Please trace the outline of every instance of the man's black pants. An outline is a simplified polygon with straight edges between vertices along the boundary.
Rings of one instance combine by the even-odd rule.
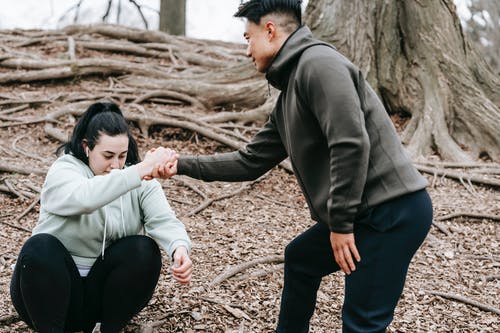
[[[409,263],[426,236],[432,223],[432,205],[429,195],[424,189],[392,200],[372,208],[366,216],[355,222],[354,229],[355,242],[362,261],[356,264],[356,270],[345,277],[345,295],[342,312],[343,332],[384,332],[392,320],[394,311],[403,289]],[[283,333],[300,332],[308,332],[310,319],[315,309],[316,296],[322,277],[339,270],[332,251],[329,236],[330,232],[326,225],[318,223],[296,238],[285,249],[285,263],[284,284],[277,332]]]
[[[107,248],[104,254],[104,261],[100,256],[92,267],[87,277],[81,278],[73,260],[66,248],[56,237],[48,234],[38,234],[33,236],[24,244],[15,267],[10,289],[12,302],[22,320],[35,330],[39,332],[61,333],[69,331],[80,331],[91,332],[96,322],[101,322],[101,333],[119,332],[135,314],[145,307],[152,296],[159,277],[161,266],[161,256],[158,246],[151,238],[139,235],[122,238]]]

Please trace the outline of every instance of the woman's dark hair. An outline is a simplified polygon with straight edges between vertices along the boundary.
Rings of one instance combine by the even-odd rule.
[[[111,136],[126,134],[129,140],[126,164],[137,164],[140,160],[137,144],[130,132],[129,127],[120,109],[115,103],[105,102],[98,102],[89,106],[77,123],[73,131],[70,141],[60,146],[55,153],[59,154],[64,148],[64,153],[73,155],[88,165],[88,159],[83,148],[83,140],[87,140],[87,145],[89,149],[93,149],[97,143],[101,135],[104,134]]]
[[[302,23],[301,16],[301,0],[250,0],[239,5],[238,11],[233,15],[236,17],[240,17],[245,18],[254,23],[259,25],[261,17],[271,13],[290,15],[296,22],[299,27]]]

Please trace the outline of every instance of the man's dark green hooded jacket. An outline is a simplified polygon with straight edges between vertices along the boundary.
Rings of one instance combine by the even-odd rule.
[[[202,156],[182,156],[178,163],[178,173],[207,181],[243,181],[257,178],[289,156],[297,179],[308,203],[312,219],[327,224],[332,232],[351,233],[358,217],[365,214],[369,208],[393,198],[425,188],[428,183],[412,165],[411,159],[403,147],[392,123],[382,103],[355,66],[331,46],[313,38],[309,28],[303,26],[293,33],[284,44],[274,59],[266,74],[269,83],[281,91],[276,105],[267,123],[245,148],[231,153]]]

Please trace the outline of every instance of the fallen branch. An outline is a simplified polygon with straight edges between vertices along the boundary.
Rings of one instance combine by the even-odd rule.
[[[4,179],[4,182],[7,187],[11,193],[12,193],[18,197],[23,199],[27,199],[27,197],[25,196],[16,189],[13,184],[12,185],[8,179]]]
[[[446,293],[438,291],[428,290],[424,290],[426,293],[434,295],[453,300],[469,305],[474,306],[484,311],[491,312],[496,313],[494,314],[500,315],[500,309],[498,309],[492,306],[473,300],[467,298],[463,296],[449,293]]]
[[[229,198],[238,194],[246,190],[252,186],[257,180],[252,182],[244,184],[238,189],[230,193],[218,196],[214,198],[208,198],[203,201],[200,205],[185,215],[187,217],[189,217],[198,213],[206,208],[214,202]]]
[[[11,227],[31,234],[32,232],[32,230],[25,228],[24,227],[15,225],[5,221],[6,220],[0,220],[0,223],[2,223]]]
[[[36,196],[38,197],[32,202],[28,208],[27,208],[13,220],[18,221],[30,212],[40,201],[40,196]]]
[[[267,257],[258,258],[248,262],[243,263],[227,269],[222,273],[217,276],[208,284],[208,289],[218,285],[227,279],[251,267],[259,264],[272,263],[280,263],[284,262],[284,256],[280,255],[265,256]]]
[[[3,162],[0,161],[0,171],[14,173],[22,174],[27,175],[33,174],[40,175],[44,175],[46,174],[46,170],[38,169],[39,168],[22,167],[16,166]]]
[[[2,192],[10,194],[16,195],[15,193],[11,192],[11,191],[8,187],[4,185],[0,185],[0,192]],[[32,193],[27,191],[19,190],[18,192],[22,193],[25,197],[27,197],[31,199],[35,197],[36,196]]]
[[[496,221],[500,221],[500,215],[486,214],[481,213],[463,212],[458,212],[454,213],[439,217],[437,217],[433,220],[440,221],[442,221],[451,219],[459,217],[468,217],[478,219],[488,219]]]
[[[433,226],[435,227],[447,236],[451,235],[447,227],[439,223],[434,220],[432,223]]]
[[[268,269],[264,269],[254,272],[236,277],[233,278],[234,281],[242,281],[253,278],[258,278],[278,271],[282,271],[284,267],[284,262],[273,267]]]

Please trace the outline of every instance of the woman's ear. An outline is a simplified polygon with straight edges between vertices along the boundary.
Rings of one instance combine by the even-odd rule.
[[[88,158],[89,154],[89,150],[88,143],[86,139],[82,140],[82,147],[84,151],[87,158]]]

